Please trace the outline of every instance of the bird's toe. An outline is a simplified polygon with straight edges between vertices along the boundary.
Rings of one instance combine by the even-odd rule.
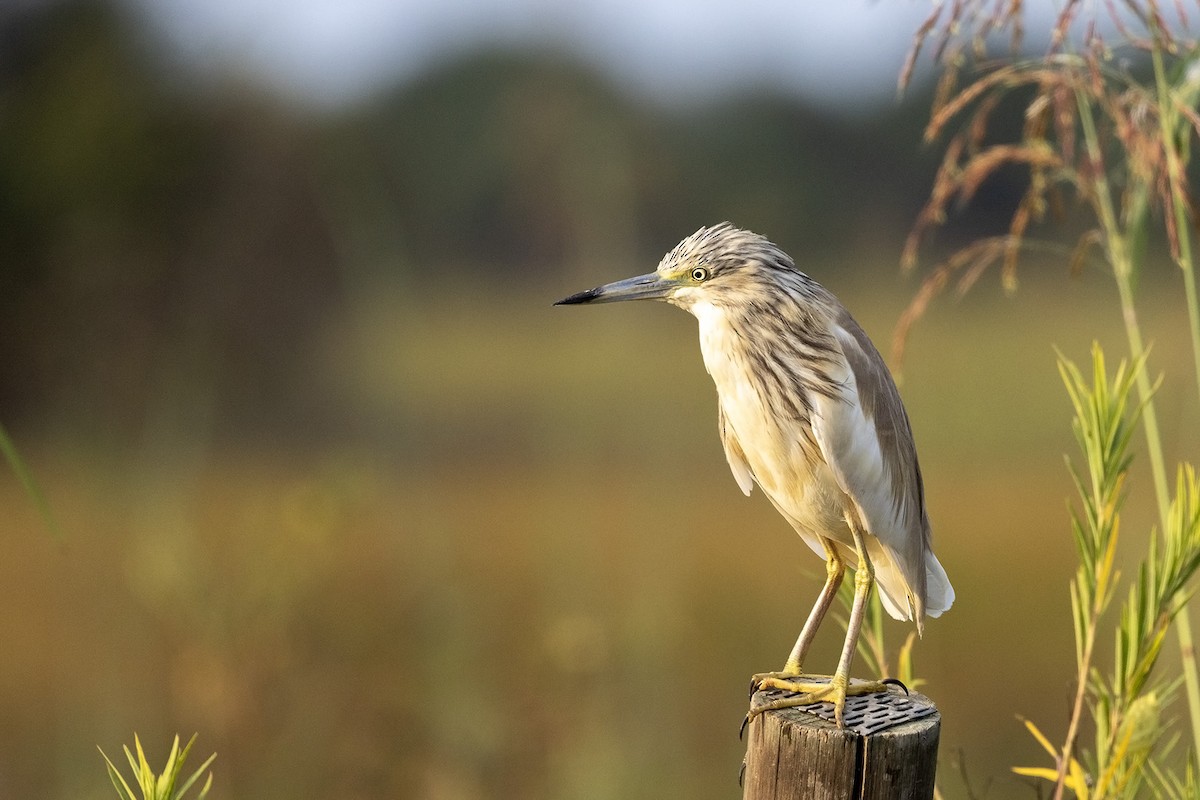
[[[892,685],[897,685],[907,690],[902,683],[894,679],[882,681],[848,680],[835,675],[831,678],[822,676],[780,676],[766,674],[757,678],[757,691],[764,693],[759,702],[752,701],[750,709],[742,726],[743,732],[752,720],[764,712],[797,707],[823,702],[833,704],[835,717],[839,728],[844,727],[843,711],[847,697],[887,692]]]

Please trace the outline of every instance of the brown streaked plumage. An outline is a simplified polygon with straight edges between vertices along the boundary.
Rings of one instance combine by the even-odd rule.
[[[839,722],[846,695],[884,689],[879,683],[850,683],[849,672],[868,594],[877,581],[885,610],[895,618],[913,620],[922,632],[925,616],[938,616],[953,604],[954,591],[933,552],[920,469],[906,410],[883,359],[860,326],[833,295],[798,269],[790,257],[762,236],[723,223],[689,235],[662,259],[656,272],[588,290],[559,301],[562,305],[636,299],[660,299],[685,309],[698,319],[703,360],[717,388],[719,429],[726,456],[737,483],[747,495],[756,483],[805,542],[827,561],[827,580],[782,671],[756,675],[756,685],[798,692],[802,696],[772,703],[771,708],[827,700],[834,703]],[[799,680],[802,662],[835,595],[847,564],[855,569],[855,596],[839,666],[828,684]]]

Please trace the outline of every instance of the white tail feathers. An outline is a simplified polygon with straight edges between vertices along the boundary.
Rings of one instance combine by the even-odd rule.
[[[879,550],[872,549],[870,555],[875,571],[876,583],[884,608],[892,618],[903,621],[914,619],[914,610],[908,599],[908,583],[894,563]],[[951,607],[955,598],[954,590],[943,567],[931,551],[925,554],[926,581],[925,616],[937,618]],[[918,628],[922,628],[922,620],[917,619]]]
[[[932,552],[926,552],[926,614],[931,617],[937,617],[951,608],[955,598],[955,592],[949,581],[944,569]]]

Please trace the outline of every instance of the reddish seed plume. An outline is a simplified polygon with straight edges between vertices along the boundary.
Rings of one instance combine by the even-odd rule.
[[[901,72],[901,85],[907,85],[920,55],[930,52],[943,69],[925,133],[928,142],[951,133],[929,197],[904,244],[902,266],[913,270],[923,241],[946,220],[951,204],[968,202],[999,169],[1017,165],[1028,168],[1029,185],[1008,222],[1007,235],[978,241],[959,250],[932,269],[895,329],[893,357],[901,360],[909,332],[935,296],[956,280],[959,293],[972,288],[989,268],[999,265],[1002,284],[1015,287],[1019,254],[1045,244],[1028,240],[1050,211],[1062,218],[1063,196],[1073,196],[1099,216],[1101,207],[1114,206],[1118,220],[1137,209],[1129,204],[1149,202],[1158,208],[1172,252],[1178,255],[1180,239],[1175,205],[1184,205],[1182,217],[1194,226],[1197,214],[1179,159],[1168,160],[1156,94],[1131,78],[1100,30],[1115,31],[1114,40],[1123,50],[1141,49],[1170,56],[1197,48],[1198,41],[1187,32],[1189,18],[1181,0],[1102,0],[1098,7],[1082,0],[1065,0],[1053,21],[1049,48],[1042,64],[1010,63],[997,67],[986,65],[988,36],[1007,32],[1015,53],[1023,37],[1024,0],[950,0],[938,4],[921,23]],[[998,103],[1017,91],[1032,92],[1022,133],[1017,141],[988,143]],[[1090,229],[1071,246],[1053,245],[1076,274],[1096,248],[1103,254],[1106,235]],[[1169,113],[1182,123],[1187,136],[1200,139],[1200,111],[1172,95]],[[1095,127],[1099,141],[1081,139],[1084,111]],[[1107,159],[1119,166],[1119,180],[1108,180]]]

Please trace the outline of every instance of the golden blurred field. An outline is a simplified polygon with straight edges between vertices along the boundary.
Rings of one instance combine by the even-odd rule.
[[[684,800],[736,797],[748,676],[781,666],[820,585],[824,569],[760,494],[744,498],[728,471],[716,430],[715,391],[700,362],[694,319],[654,304],[554,309],[558,297],[647,270],[685,234],[725,219],[768,236],[844,300],[886,355],[893,327],[920,282],[898,274],[899,253],[933,186],[947,142],[925,142],[935,78],[891,101],[893,84],[823,107],[774,77],[667,100],[564,40],[511,38],[503,28],[426,54],[427,62],[360,95],[310,106],[207,41],[182,43],[160,27],[159,2],[59,0],[0,7],[0,419],[42,488],[55,523],[49,526],[8,465],[0,464],[0,799],[97,800],[114,796],[97,745],[117,760],[136,732],[160,765],[173,735],[199,733],[192,764],[216,750],[214,800]],[[1076,451],[1054,347],[1086,368],[1094,337],[1116,362],[1125,349],[1112,278],[1090,268],[1070,279],[1063,264],[1090,223],[1066,197],[1031,227],[1016,297],[1005,297],[989,273],[966,298],[940,297],[910,340],[901,384],[920,452],[937,552],[957,590],[957,602],[916,647],[914,667],[943,713],[940,782],[946,799],[1040,796],[1011,766],[1048,764],[1021,717],[1061,742],[1076,687],[1068,583],[1075,570],[1065,455]],[[1146,262],[1138,301],[1155,371],[1166,373],[1156,401],[1169,465],[1198,451],[1198,408],[1182,293],[1160,240],[1131,242]],[[990,172],[920,252],[923,271],[972,239],[1006,233],[1031,184],[1020,159]],[[1122,527],[1122,564],[1136,564],[1154,518],[1145,463],[1136,460]],[[971,146],[1028,138],[1029,110],[1017,96],[987,108],[989,134]],[[833,669],[842,635],[829,624],[806,668]],[[846,51],[810,79],[851,71],[864,53]],[[1131,196],[1139,175],[1111,163],[1109,179]],[[765,69],[781,53],[736,53]],[[798,52],[822,27],[792,31]],[[887,623],[893,650],[909,629]],[[695,12],[719,28],[716,6]],[[1097,663],[1111,658],[1104,628]],[[1173,640],[1161,667],[1174,671]]]
[[[663,306],[551,308],[551,301],[579,288],[575,277],[547,285],[494,286],[467,282],[432,298],[384,282],[364,292],[323,329],[306,365],[314,400],[345,405],[356,435],[314,444],[298,431],[294,451],[166,433],[125,451],[90,449],[51,431],[18,439],[64,532],[55,538],[11,478],[3,481],[0,642],[1,797],[90,798],[109,797],[97,743],[111,755],[137,731],[158,763],[172,734],[200,732],[197,761],[216,750],[214,796],[268,798],[736,798],[747,676],[782,663],[818,586],[822,567],[759,494],[744,499],[728,473],[716,434],[714,391],[701,365],[691,317]],[[942,711],[941,784],[948,797],[967,796],[961,773],[987,798],[1036,796],[1008,767],[1045,761],[1017,717],[1030,717],[1054,737],[1065,728],[1074,660],[1067,587],[1074,566],[1066,503],[1072,487],[1062,457],[1074,450],[1052,345],[1084,365],[1090,340],[1098,334],[1115,360],[1122,346],[1107,279],[1027,274],[1015,299],[985,285],[960,302],[943,297],[915,331],[902,384],[922,459],[937,550],[958,591],[958,602],[916,648],[916,667]],[[1183,308],[1172,288],[1146,287],[1143,301],[1157,369],[1169,371],[1159,396],[1172,460],[1196,448],[1195,401],[1183,367]],[[840,295],[885,351],[892,325],[914,287],[882,260],[853,274],[834,265],[804,265]],[[1123,529],[1131,551],[1147,529],[1146,479],[1137,471]],[[832,668],[840,636],[829,626],[810,665]],[[588,278],[595,283],[642,271],[646,265],[621,265]],[[908,632],[888,622],[893,647]]]

